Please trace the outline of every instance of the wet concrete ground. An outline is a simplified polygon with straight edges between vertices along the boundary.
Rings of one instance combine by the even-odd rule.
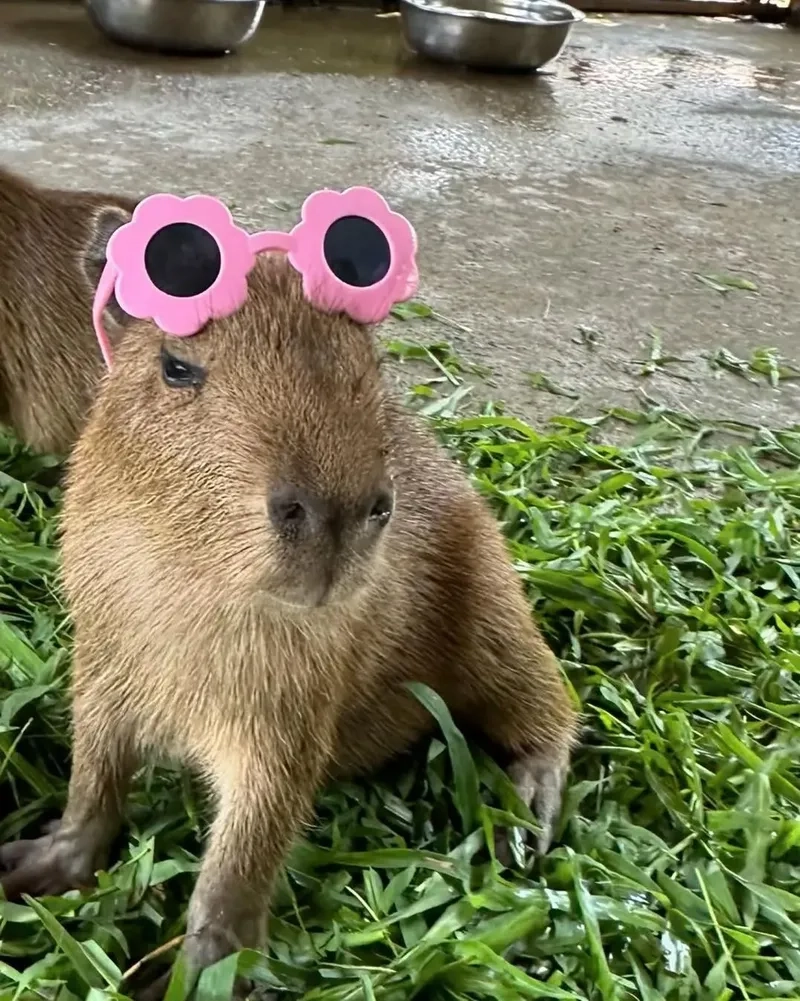
[[[464,358],[492,369],[490,393],[537,421],[576,402],[531,389],[526,373],[538,371],[578,398],[578,413],[612,402],[632,405],[638,388],[672,406],[770,424],[798,422],[800,382],[789,382],[777,390],[723,372],[715,377],[703,356],[722,347],[745,359],[758,347],[773,347],[800,365],[800,32],[748,23],[673,17],[591,18],[577,27],[561,59],[539,78],[498,78],[420,64],[403,49],[397,20],[361,10],[269,9],[257,38],[237,56],[209,61],[158,58],[115,48],[93,32],[80,7],[37,2],[0,4],[0,160],[43,181],[68,186],[112,187],[132,192],[206,190],[230,201],[245,224],[290,226],[304,195],[321,186],[373,185],[409,216],[419,232],[423,297],[466,330],[419,322],[399,325],[398,335],[426,340],[450,338]],[[684,359],[645,379],[639,373],[654,330],[660,331],[664,352]],[[760,290],[718,292],[693,276],[723,273],[749,278]],[[595,348],[586,347],[580,327],[598,332]]]

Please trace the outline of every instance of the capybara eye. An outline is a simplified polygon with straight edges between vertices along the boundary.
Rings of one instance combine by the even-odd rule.
[[[370,509],[369,519],[372,523],[377,525],[382,528],[388,523],[391,517],[393,509],[393,499],[390,491],[382,490],[376,496]]]
[[[171,355],[166,349],[162,349],[161,358],[162,375],[165,383],[171,388],[198,388],[204,384],[206,373],[202,367]]]

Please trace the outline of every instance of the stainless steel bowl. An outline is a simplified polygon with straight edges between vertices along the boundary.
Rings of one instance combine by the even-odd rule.
[[[208,54],[223,54],[239,47],[251,38],[259,25],[265,5],[265,0],[86,0],[89,16],[101,32],[116,42],[133,47],[175,53]]]
[[[585,14],[558,0],[401,0],[401,17],[406,41],[415,52],[439,61],[452,62],[478,68],[504,70],[537,70],[555,59],[562,51],[574,24],[584,19]]]

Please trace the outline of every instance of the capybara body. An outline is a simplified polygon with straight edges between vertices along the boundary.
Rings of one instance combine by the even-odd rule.
[[[189,914],[185,952],[194,971],[241,947],[263,943],[267,894],[291,842],[311,813],[315,793],[328,776],[370,771],[432,729],[433,720],[404,686],[410,680],[428,683],[446,700],[457,719],[506,752],[521,792],[535,804],[549,840],[577,724],[555,660],[538,631],[494,520],[459,468],[385,387],[372,331],[345,318],[321,313],[303,298],[300,279],[280,256],[261,257],[250,277],[249,300],[237,314],[183,340],[168,338],[148,323],[130,326],[71,461],[63,522],[64,576],[75,627],[73,767],[67,809],[55,834],[4,848],[6,894],[56,892],[90,881],[119,825],[128,778],[145,757],[176,756],[205,776],[216,794],[217,811]]]
[[[105,260],[105,245],[112,231],[129,219],[136,202],[132,199],[93,192],[69,191],[38,187],[10,171],[0,168],[0,420],[11,428],[24,443],[37,450],[66,455],[82,429],[105,367],[92,327],[91,309],[93,292]]]

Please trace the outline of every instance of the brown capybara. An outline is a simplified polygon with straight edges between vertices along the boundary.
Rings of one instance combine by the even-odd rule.
[[[105,246],[113,230],[129,220],[136,203],[135,199],[92,192],[70,191],[38,187],[10,171],[0,168],[0,422],[9,426],[24,443],[36,450],[66,455],[82,430],[105,366],[93,330],[91,313],[93,292],[105,262]],[[110,318],[122,321],[118,306],[112,303]]]
[[[129,327],[70,463],[63,521],[63,572],[75,630],[73,699],[74,751],[68,802],[59,828],[43,838],[6,845],[2,852],[5,894],[55,894],[91,881],[119,827],[129,779],[144,757],[177,757],[206,778],[216,793],[217,811],[188,914],[185,956],[193,973],[238,949],[263,944],[268,893],[290,844],[311,812],[316,792],[329,776],[371,771],[433,729],[433,719],[404,686],[413,679],[437,689],[462,725],[481,732],[508,755],[517,786],[536,806],[548,845],[576,732],[576,719],[555,660],[535,625],[497,524],[461,470],[393,396],[382,379],[374,336],[368,328],[313,308],[303,297],[300,280],[284,258],[260,257],[249,279],[249,299],[239,312],[186,339],[168,338],[147,322]]]

